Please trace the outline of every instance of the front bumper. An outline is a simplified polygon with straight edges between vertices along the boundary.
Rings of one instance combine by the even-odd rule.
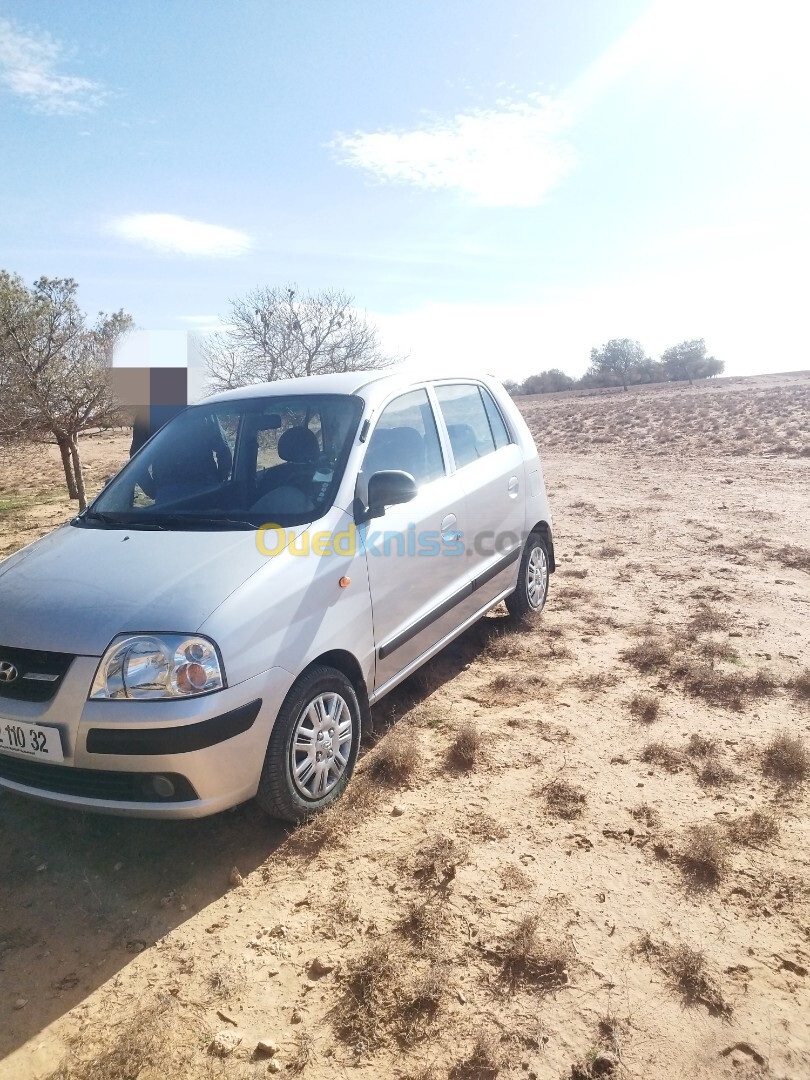
[[[65,758],[63,765],[44,764],[6,751],[0,753],[0,788],[57,805],[117,815],[160,818],[191,818],[213,814],[252,798],[257,790],[270,733],[279,708],[293,681],[293,674],[276,667],[237,685],[202,697],[173,701],[86,701],[86,695],[98,662],[96,658],[76,657],[54,699],[44,704],[0,698],[0,718],[51,726],[59,729]],[[154,777],[168,778],[175,793],[159,798],[152,789]]]

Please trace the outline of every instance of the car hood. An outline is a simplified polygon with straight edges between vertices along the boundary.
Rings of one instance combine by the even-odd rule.
[[[83,528],[66,525],[0,563],[0,645],[93,656],[101,655],[115,634],[132,631],[163,631],[194,632],[226,598],[269,560],[259,552],[254,531],[149,531]]]

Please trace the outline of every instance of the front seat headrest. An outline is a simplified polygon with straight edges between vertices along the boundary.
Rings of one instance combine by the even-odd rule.
[[[300,425],[288,429],[280,436],[278,444],[278,454],[284,461],[299,464],[313,464],[317,462],[320,452],[317,436],[307,427]]]

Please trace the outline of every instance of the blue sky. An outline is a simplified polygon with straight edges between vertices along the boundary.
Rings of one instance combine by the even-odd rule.
[[[681,339],[701,336],[733,375],[809,367],[806,325],[810,171],[810,68],[803,53],[810,19],[800,2],[735,0],[407,0],[266,0],[143,2],[125,4],[24,1],[0,4],[0,266],[32,279],[42,274],[76,277],[86,310],[125,308],[148,331],[212,328],[232,298],[261,283],[344,288],[376,321],[389,348],[431,366],[445,363],[517,378],[553,365],[577,374],[587,366],[590,347],[618,335],[638,338],[653,356]]]

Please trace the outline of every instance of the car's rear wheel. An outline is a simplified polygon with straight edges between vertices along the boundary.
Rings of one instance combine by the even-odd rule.
[[[516,589],[506,600],[507,609],[515,619],[523,620],[540,613],[545,605],[548,591],[550,563],[547,546],[542,536],[538,533],[531,533],[522,554]]]
[[[293,822],[302,821],[338,799],[348,783],[354,768],[360,740],[360,709],[355,691],[350,681],[340,672],[332,668],[318,665],[308,669],[296,680],[280,709],[270,738],[256,799],[260,807],[271,816]]]

